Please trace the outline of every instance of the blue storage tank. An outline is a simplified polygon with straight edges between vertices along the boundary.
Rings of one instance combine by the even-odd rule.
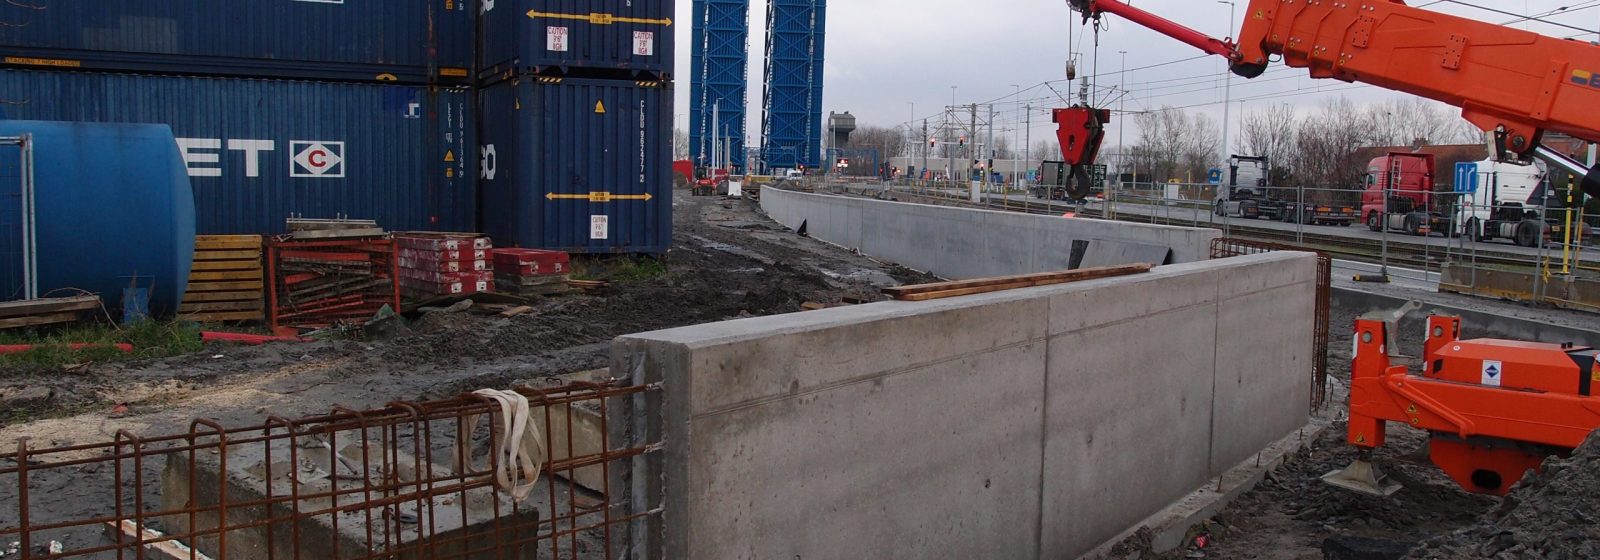
[[[601,7],[591,0],[480,0],[482,4],[479,33],[479,73],[485,80],[496,81],[526,73],[559,74],[571,77],[623,79],[670,80],[674,62],[673,2],[669,0],[633,0],[625,2],[607,2]]]
[[[0,59],[6,66],[41,66],[153,73],[203,74],[318,79],[363,80],[392,77],[404,82],[423,83],[432,77],[463,82],[471,77],[476,10],[471,0],[77,0],[46,0],[22,2],[0,2]]]
[[[672,92],[670,83],[542,77],[525,77],[489,86],[480,91],[483,151],[481,188],[484,231],[502,245],[562,250],[579,253],[663,253],[671,246],[672,224],[671,138]]]
[[[193,182],[199,234],[282,234],[287,217],[373,219],[389,230],[471,231],[475,228],[477,159],[471,94],[466,89],[402,85],[0,70],[0,118],[170,124]]]
[[[164,125],[141,125],[23,121],[0,121],[0,137],[32,136],[34,214],[40,296],[76,295],[82,290],[99,294],[108,308],[117,308],[124,288],[134,284],[151,287],[151,310],[162,314],[176,311],[188,281],[195,239],[193,195],[170,128]],[[20,146],[0,146],[0,236],[0,291],[0,299],[20,299],[23,282],[21,262],[23,241],[20,160]]]

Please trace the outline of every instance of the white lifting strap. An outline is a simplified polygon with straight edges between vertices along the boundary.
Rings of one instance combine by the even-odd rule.
[[[531,493],[548,456],[537,426],[532,424],[530,408],[527,398],[517,392],[488,389],[481,389],[473,393],[493,400],[498,404],[500,429],[491,445],[495,454],[498,465],[495,475],[499,487],[508,492],[517,501],[523,500]],[[476,415],[468,420],[468,426],[476,424]]]

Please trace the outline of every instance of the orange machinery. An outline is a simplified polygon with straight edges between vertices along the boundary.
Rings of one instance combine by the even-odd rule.
[[[1505,26],[1411,7],[1399,0],[1250,0],[1238,40],[1216,39],[1117,0],[1067,0],[1087,20],[1115,14],[1209,53],[1228,58],[1233,73],[1249,78],[1261,75],[1275,56],[1290,67],[1307,68],[1312,77],[1364,83],[1460,106],[1464,118],[1493,136],[1500,160],[1537,158],[1583,179],[1583,190],[1591,196],[1600,196],[1600,173],[1540,143],[1546,131],[1560,132],[1593,142],[1600,138],[1600,45],[1550,37]]]
[[[1581,179],[1583,192],[1600,197],[1600,166],[1593,169],[1541,144],[1545,132],[1559,132],[1592,142],[1600,140],[1600,45],[1554,38],[1501,25],[1429,11],[1394,0],[1249,0],[1239,39],[1216,39],[1117,0],[1066,0],[1087,22],[1112,13],[1229,61],[1232,72],[1250,79],[1262,74],[1275,56],[1288,66],[1308,69],[1312,77],[1370,84],[1459,106],[1464,118],[1491,135],[1498,159],[1525,161],[1537,158]],[[1559,345],[1497,340],[1459,340],[1459,319],[1431,317],[1423,371],[1414,374],[1389,363],[1388,324],[1375,320],[1357,321],[1348,441],[1364,451],[1360,460],[1324,480],[1374,494],[1394,491],[1367,461],[1371,450],[1383,444],[1385,422],[1397,421],[1430,431],[1432,460],[1468,491],[1501,494],[1548,455],[1568,452],[1600,425],[1600,400],[1592,395],[1600,379],[1593,350]]]
[[[1431,460],[1465,490],[1502,495],[1530,469],[1538,469],[1546,456],[1566,454],[1579,445],[1600,423],[1600,370],[1596,349],[1571,345],[1487,339],[1460,340],[1461,320],[1457,317],[1429,316],[1421,372],[1412,373],[1406,366],[1392,364],[1390,323],[1364,318],[1356,321],[1347,439],[1365,453],[1384,444],[1386,422],[1398,422],[1430,432]],[[1356,490],[1385,494],[1398,490],[1363,460],[1345,469],[1328,474],[1325,481]]]

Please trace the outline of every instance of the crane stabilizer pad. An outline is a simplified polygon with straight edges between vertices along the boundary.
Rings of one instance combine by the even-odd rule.
[[[1369,461],[1356,460],[1343,469],[1332,471],[1322,476],[1321,480],[1330,485],[1361,493],[1383,497],[1391,496],[1402,488],[1401,484],[1392,481],[1384,475]]]

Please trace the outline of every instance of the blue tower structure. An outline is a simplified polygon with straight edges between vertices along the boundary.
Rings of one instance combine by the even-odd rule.
[[[745,168],[745,136],[749,23],[748,25],[749,0],[695,0],[692,4],[693,16],[692,66],[690,80],[690,157],[696,166],[709,165],[712,160],[714,142],[719,136],[732,139],[728,148],[731,164],[737,171]],[[712,130],[714,121],[721,130]],[[713,119],[713,108],[719,115]]]
[[[822,162],[822,104],[826,0],[771,0],[768,19],[764,101],[762,158],[767,168],[819,168]]]

